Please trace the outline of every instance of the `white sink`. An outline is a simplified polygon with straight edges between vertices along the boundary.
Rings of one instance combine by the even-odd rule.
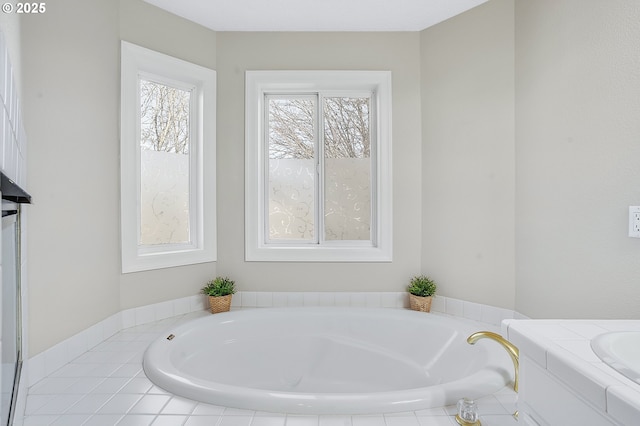
[[[630,379],[640,384],[640,331],[622,331],[601,334],[591,340],[591,347],[598,357],[605,363]]]

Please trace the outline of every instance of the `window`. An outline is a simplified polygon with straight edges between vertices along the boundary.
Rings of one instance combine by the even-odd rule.
[[[391,100],[390,73],[376,71],[247,71],[246,80],[246,259],[250,261],[391,261]]]
[[[122,269],[123,273],[213,261],[216,259],[215,216],[215,71],[146,49],[126,42],[122,42],[121,137],[121,221]]]

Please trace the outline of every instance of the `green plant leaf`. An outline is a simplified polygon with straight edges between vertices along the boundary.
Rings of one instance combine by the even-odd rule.
[[[215,279],[211,280],[201,289],[201,293],[210,296],[218,297],[219,296],[224,296],[236,293],[235,286],[235,282],[227,277],[216,277]]]
[[[428,277],[424,275],[419,275],[411,278],[410,283],[407,288],[408,292],[414,295],[423,297],[432,296],[435,294],[437,287],[435,281]]]

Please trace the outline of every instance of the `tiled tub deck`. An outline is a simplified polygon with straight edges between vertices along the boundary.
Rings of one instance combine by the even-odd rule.
[[[325,415],[311,416],[248,411],[196,402],[173,395],[153,385],[146,377],[142,369],[142,356],[149,343],[164,334],[166,329],[210,313],[200,310],[131,327],[118,332],[39,380],[28,388],[23,424],[27,426],[44,425],[72,426],[76,425],[133,426],[157,425],[184,426],[425,426],[455,426],[455,407],[451,406],[426,410],[393,414],[338,416]],[[516,409],[517,395],[508,387],[478,401],[482,424],[490,426],[517,425],[511,415]],[[500,332],[498,325],[475,321],[478,330],[487,329]],[[442,313],[432,313],[436,315],[447,315]]]

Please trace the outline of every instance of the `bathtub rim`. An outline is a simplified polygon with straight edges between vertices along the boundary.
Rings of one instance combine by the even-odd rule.
[[[329,311],[374,314],[378,311],[395,315],[429,315],[424,320],[457,324],[463,328],[461,333],[466,335],[482,329],[485,324],[444,314],[421,313],[401,308],[329,307],[292,307],[237,309],[224,314],[209,315],[191,320],[170,329],[161,337],[151,342],[144,354],[143,361],[143,370],[152,383],[176,395],[213,405],[249,410],[280,413],[303,414],[348,414],[353,415],[415,411],[454,404],[462,396],[474,399],[492,394],[508,385],[513,379],[508,357],[495,345],[476,345],[477,350],[487,352],[488,363],[477,372],[459,379],[437,385],[403,390],[353,393],[325,393],[291,392],[250,388],[209,381],[190,375],[182,375],[170,360],[172,351],[166,345],[171,343],[166,339],[169,334],[179,335],[180,331],[192,327],[194,323],[213,321],[221,322],[231,320],[237,315],[252,317],[266,312],[277,314],[313,313],[318,312],[325,314]],[[163,361],[161,365],[153,360],[159,355]],[[402,401],[397,401],[400,392],[403,396]],[[250,407],[243,402],[251,399]],[[292,405],[293,398],[299,400]],[[376,410],[370,409],[373,404]]]

